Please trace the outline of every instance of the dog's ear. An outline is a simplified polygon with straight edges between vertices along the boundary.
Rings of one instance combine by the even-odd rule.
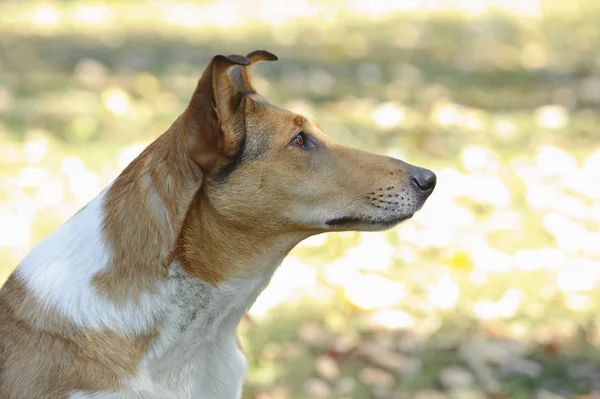
[[[250,72],[253,67],[258,63],[264,61],[277,61],[278,57],[270,52],[263,50],[256,50],[246,55],[246,58],[250,60],[250,64],[243,66],[236,66],[230,70],[230,78],[235,88],[244,93],[255,93],[251,83]]]
[[[210,172],[219,158],[224,155],[229,156],[235,152],[237,130],[238,130],[240,123],[243,135],[243,115],[239,117],[237,111],[243,100],[243,93],[234,87],[228,75],[228,71],[234,66],[243,66],[252,64],[250,59],[240,55],[233,55],[227,56],[217,55],[210,62],[200,79],[190,102],[183,116],[183,127],[186,138],[186,153],[206,173]]]

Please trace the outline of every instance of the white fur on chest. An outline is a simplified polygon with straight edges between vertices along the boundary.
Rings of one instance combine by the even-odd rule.
[[[165,300],[171,303],[162,321],[159,334],[146,359],[146,368],[161,385],[177,393],[177,398],[211,398],[220,399],[239,398],[241,394],[241,387],[246,370],[245,358],[237,346],[236,330],[241,318],[270,280],[272,272],[252,278],[225,282],[216,287],[188,275],[176,264],[171,267],[169,279],[164,288]]]
[[[72,395],[71,399],[176,399],[240,399],[246,368],[245,357],[237,346],[236,328],[241,318],[270,280],[276,267],[266,274],[252,278],[228,281],[216,287],[188,275],[175,263],[166,282],[160,287],[159,294],[165,310],[159,322],[159,333],[149,352],[143,360],[137,375],[126,382],[126,388],[119,392],[91,393],[78,392]]]

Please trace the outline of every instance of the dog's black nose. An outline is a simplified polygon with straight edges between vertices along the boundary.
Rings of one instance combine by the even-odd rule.
[[[424,191],[429,191],[433,190],[436,184],[437,177],[436,177],[435,173],[430,170],[418,167],[416,167],[413,173],[412,179],[415,185],[420,189]]]

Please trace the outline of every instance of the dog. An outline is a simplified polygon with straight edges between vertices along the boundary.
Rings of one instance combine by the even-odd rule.
[[[267,102],[252,87],[249,70],[259,62],[278,60],[274,54],[259,49],[246,55],[215,56],[204,71],[185,111],[165,133],[148,146],[105,190],[31,250],[0,290],[0,398],[8,399],[240,399],[246,366],[236,335],[237,325],[291,249],[308,236],[326,232],[385,230],[413,216],[423,205],[436,186],[436,174],[393,158],[347,147],[325,136],[318,123]]]

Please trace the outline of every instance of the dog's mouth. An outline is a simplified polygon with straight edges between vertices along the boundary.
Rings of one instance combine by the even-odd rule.
[[[384,218],[371,218],[349,217],[334,218],[326,222],[327,226],[340,228],[358,225],[378,227],[387,228],[391,227],[401,222],[411,218],[415,214],[408,214],[397,217],[391,218],[382,219]]]

